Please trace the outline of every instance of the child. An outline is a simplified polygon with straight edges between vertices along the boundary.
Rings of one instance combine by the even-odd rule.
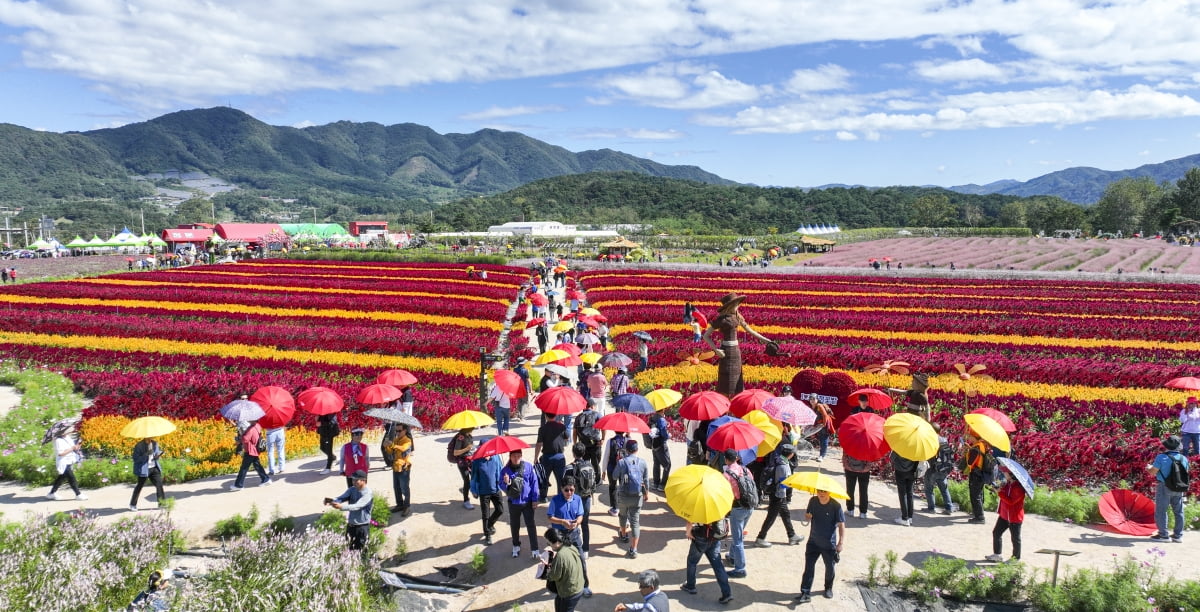
[[[1024,504],[1026,493],[1021,484],[1012,476],[1007,467],[1001,467],[999,471],[1004,480],[1004,484],[998,489],[999,504],[997,522],[993,530],[993,554],[986,557],[988,561],[999,562],[1003,560],[1001,553],[1001,537],[1006,530],[1010,530],[1013,549],[1012,559],[1019,560],[1021,556],[1021,527],[1024,516]]]

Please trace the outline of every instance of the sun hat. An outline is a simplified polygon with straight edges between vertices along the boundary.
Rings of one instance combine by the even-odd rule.
[[[720,300],[721,305],[719,309],[719,313],[726,313],[731,312],[739,306],[746,298],[746,296],[731,292],[722,297]]]
[[[356,435],[363,434],[365,430],[361,427],[356,427],[351,430],[351,434]]]
[[[1162,443],[1163,447],[1168,450],[1176,450],[1180,448],[1181,444],[1181,440],[1179,436],[1175,435],[1171,435],[1166,438]]]

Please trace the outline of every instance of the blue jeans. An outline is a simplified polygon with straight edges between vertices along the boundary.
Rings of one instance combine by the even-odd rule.
[[[1155,520],[1159,536],[1167,537],[1167,514],[1169,509],[1174,518],[1173,538],[1182,538],[1184,524],[1183,503],[1184,492],[1169,491],[1163,482],[1159,481],[1156,488],[1155,499]]]
[[[644,371],[648,369],[648,357],[639,357],[639,371]]]
[[[403,471],[393,471],[393,486],[396,499],[396,506],[402,510],[407,509],[411,503],[410,482],[411,470],[405,470]]]
[[[691,589],[695,588],[699,561],[702,556],[707,558],[712,568],[721,592],[722,598],[731,595],[731,591],[726,570],[719,557],[718,548],[719,540],[711,540],[693,535],[689,552],[687,558],[685,586]]]
[[[730,513],[730,526],[732,541],[730,549],[730,555],[734,563],[734,571],[742,572],[746,571],[746,561],[744,547],[744,531],[753,512],[753,508],[742,508],[735,506]]]
[[[582,540],[579,547],[582,552],[588,552],[590,548],[590,515],[593,497],[591,494],[586,496],[580,496],[583,503],[583,521],[581,522]]]
[[[1183,444],[1182,447],[1182,454],[1189,457],[1200,453],[1200,433],[1182,433],[1181,436]]]
[[[946,475],[940,474],[931,467],[926,472],[924,478],[924,487],[928,510],[934,510],[936,506],[936,500],[934,492],[935,487],[940,492],[947,511],[951,510],[951,502],[946,479]]]
[[[239,487],[243,487],[250,466],[254,467],[262,482],[266,482],[270,480],[269,476],[266,472],[261,464],[258,456],[252,456],[243,452],[241,465],[234,486]]]
[[[286,441],[285,428],[281,427],[268,430],[267,433],[268,455],[267,469],[270,474],[277,472],[283,472],[285,467],[285,443]]]
[[[494,415],[496,422],[496,426],[498,435],[507,435],[510,426],[511,410],[509,409],[498,406],[494,406]]]
[[[819,455],[822,459],[827,455],[828,443],[830,435],[829,431],[827,429],[823,429],[816,434],[819,444]]]

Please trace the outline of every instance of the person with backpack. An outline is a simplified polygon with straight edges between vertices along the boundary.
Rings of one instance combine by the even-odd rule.
[[[631,439],[626,441],[625,454],[618,462],[612,476],[617,482],[617,498],[619,537],[622,542],[629,542],[629,548],[625,557],[632,559],[638,556],[638,545],[640,537],[640,512],[644,503],[648,501],[648,490],[647,486],[649,470],[644,460],[637,456],[638,442]]]
[[[393,474],[393,486],[396,504],[392,512],[400,512],[405,517],[410,515],[411,496],[410,487],[411,477],[413,442],[408,426],[401,424],[396,424],[391,430],[391,436],[385,437],[382,449],[383,454],[388,461]]]
[[[539,559],[534,519],[535,510],[538,504],[540,484],[532,464],[523,460],[523,453],[520,449],[509,452],[509,460],[500,473],[501,482],[505,488],[505,493],[508,500],[508,509],[510,520],[510,531],[513,545],[512,558],[518,558],[521,552],[520,537],[520,522],[524,521],[533,558]]]
[[[968,522],[977,524],[985,522],[983,500],[983,492],[984,486],[993,480],[996,461],[987,442],[976,436],[971,430],[963,437],[967,447],[963,460],[962,472],[968,476],[969,492],[971,503],[972,518]]]
[[[707,558],[717,581],[721,594],[718,602],[722,604],[729,603],[733,598],[727,572],[719,556],[719,546],[721,539],[728,535],[731,528],[729,521],[724,517],[715,522],[707,524],[687,523],[685,534],[690,543],[686,564],[685,582],[679,589],[693,595],[697,593],[696,582],[698,570],[698,563],[701,557]]]
[[[567,476],[559,492],[550,501],[547,512],[549,523],[563,541],[568,542],[579,551],[582,563],[584,581],[583,598],[591,597],[592,593],[589,587],[586,556],[582,551],[583,544],[582,527],[583,523],[586,519],[582,499],[576,494],[577,486],[573,477]]]
[[[610,508],[608,512],[610,516],[618,516],[617,501],[617,482],[614,475],[617,464],[624,455],[627,441],[627,434],[620,432],[615,432],[613,436],[605,446],[603,461],[605,465],[604,477],[608,480],[608,499]]]
[[[583,457],[590,461],[596,474],[600,473],[601,455],[605,433],[595,427],[600,415],[596,412],[594,403],[589,400],[584,411],[576,415],[573,433],[573,447],[582,444],[584,449]],[[576,454],[576,460],[581,456]]]
[[[671,470],[672,464],[668,446],[670,435],[668,422],[661,411],[657,411],[650,417],[649,424],[651,429],[649,435],[653,468],[653,476],[650,483],[651,490],[663,491]]]
[[[504,464],[497,454],[486,457],[472,458],[471,465],[470,487],[472,495],[479,499],[479,506],[481,510],[484,544],[489,545],[493,544],[492,537],[495,532],[495,524],[503,514],[501,494],[501,471]],[[489,517],[488,509],[490,505],[494,511]]]
[[[924,476],[924,490],[927,503],[926,512],[933,514],[936,510],[936,504],[935,489],[941,493],[944,506],[944,514],[950,515],[952,511],[952,504],[947,483],[947,478],[954,468],[954,451],[948,442],[947,438],[941,435],[941,426],[935,423],[931,425],[938,434],[939,448]]]
[[[338,420],[336,414],[327,414],[318,416],[318,422],[317,433],[319,437],[319,450],[326,455],[326,464],[324,469],[320,473],[323,475],[330,474],[335,457],[333,450],[333,443],[336,436],[340,434],[340,429]]]
[[[758,493],[753,474],[744,466],[740,465],[738,452],[733,449],[726,449],[723,454],[725,464],[723,472],[730,484],[734,494],[734,503],[729,515],[731,537],[730,558],[733,564],[733,570],[727,573],[730,578],[743,578],[747,576],[744,543],[744,534],[750,518],[759,501]]]
[[[239,429],[240,433],[239,441],[242,451],[242,461],[235,481],[230,490],[238,491],[242,490],[249,468],[253,466],[261,480],[260,486],[269,486],[272,481],[260,462],[260,441],[265,442],[262,433],[262,429],[256,420],[249,423],[239,422]]]
[[[1190,486],[1189,464],[1187,457],[1180,453],[1181,441],[1178,436],[1170,435],[1162,442],[1163,452],[1157,454],[1153,462],[1147,468],[1151,475],[1155,476],[1157,481],[1155,497],[1155,520],[1158,532],[1150,539],[1156,541],[1170,541],[1174,543],[1182,543],[1182,539],[1184,523],[1183,500]],[[1169,538],[1167,534],[1167,513],[1169,509],[1175,522],[1173,532]]]
[[[596,489],[599,472],[587,455],[587,449],[583,444],[576,442],[572,448],[574,461],[566,467],[564,482],[574,482],[576,487],[575,496],[580,499],[583,509],[583,518],[580,526],[582,534],[582,541],[580,546],[581,554],[586,562],[590,546],[590,515],[593,498]]]
[[[561,489],[566,467],[565,448],[569,439],[567,427],[560,419],[560,415],[549,415],[548,420],[539,428],[535,448],[535,454],[548,477],[553,472],[556,485]],[[543,482],[541,488],[540,501],[545,501],[545,496],[549,486],[549,482]]]
[[[1000,562],[1004,559],[1001,554],[1002,546],[1001,538],[1005,531],[1009,531],[1013,550],[1012,559],[1017,560],[1021,559],[1021,526],[1023,522],[1026,492],[1020,483],[1016,481],[1006,467],[1002,466],[998,468],[1004,483],[997,491],[999,501],[997,522],[992,532],[993,544],[993,554],[986,557],[987,561]]]
[[[843,451],[843,466],[848,498],[846,512],[850,517],[855,515],[855,493],[858,489],[858,516],[861,520],[867,518],[869,495],[869,486],[873,462],[864,461],[853,457]]]
[[[773,544],[765,539],[770,528],[778,517],[783,522],[789,545],[798,545],[805,537],[796,533],[792,524],[789,506],[793,489],[783,484],[784,480],[792,474],[792,468],[791,461],[795,454],[795,450],[793,444],[782,444],[776,452],[778,456],[774,462],[774,466],[764,491],[771,491],[767,516],[762,525],[755,543],[757,547],[768,548]]]
[[[447,446],[447,460],[456,466],[460,474],[462,485],[460,489],[463,499],[463,508],[469,510],[475,509],[469,500],[470,488],[470,465],[471,455],[474,451],[473,428],[463,428],[450,441]]]
[[[911,526],[914,506],[914,487],[918,470],[917,462],[906,458],[892,450],[891,460],[894,471],[899,499],[900,515],[894,522],[899,525],[906,526]]]
[[[594,367],[593,372],[586,377],[587,396],[595,405],[597,411],[602,415],[606,413],[606,400],[610,387],[608,379],[605,377],[601,366],[598,362]]]

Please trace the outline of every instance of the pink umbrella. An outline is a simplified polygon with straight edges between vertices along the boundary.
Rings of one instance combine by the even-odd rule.
[[[776,420],[788,423],[795,427],[805,428],[813,425],[817,419],[817,415],[806,403],[791,396],[773,397],[765,401],[759,409]]]

